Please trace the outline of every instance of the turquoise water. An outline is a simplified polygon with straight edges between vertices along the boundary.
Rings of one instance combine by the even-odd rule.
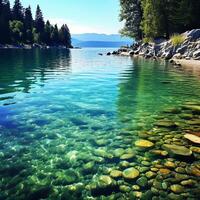
[[[200,77],[198,73],[194,73],[185,69],[177,69],[162,61],[149,61],[141,59],[111,56],[98,56],[99,51],[104,53],[110,50],[94,49],[83,49],[79,50],[0,50],[0,188],[1,192],[0,199],[136,199],[198,199],[200,168],[199,162],[200,154],[196,151],[189,157],[168,154],[167,156],[153,156],[149,153],[154,149],[164,151],[162,145],[166,143],[198,148],[198,144],[192,144],[183,138],[183,131],[200,133],[200,124],[187,124],[188,118],[180,117],[184,114],[190,115],[190,121],[200,121],[199,114],[192,111],[182,109],[184,104],[199,106],[200,100]],[[140,175],[133,179],[125,178],[123,174],[116,177],[110,172],[117,170],[121,173],[132,166],[139,171]],[[140,139],[146,139],[154,143],[153,147],[142,149],[134,144]],[[160,120],[169,120],[179,127],[174,130],[170,127],[163,127],[154,125]],[[183,171],[179,174],[178,167],[186,168],[194,165],[195,171]],[[141,186],[138,182],[140,178],[145,178],[146,184]],[[182,180],[192,180],[191,185],[183,185]],[[172,184],[178,185],[178,192],[171,188]],[[165,162],[172,162],[174,167],[166,166]],[[188,176],[179,180],[176,174]],[[153,177],[148,176],[148,172],[154,173]],[[171,109],[178,109],[178,112],[168,111]],[[169,173],[161,173],[163,169]],[[163,187],[162,183],[166,183]]]

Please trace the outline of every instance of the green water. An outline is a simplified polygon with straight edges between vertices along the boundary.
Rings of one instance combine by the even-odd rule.
[[[184,104],[199,106],[200,100],[200,77],[190,72],[174,68],[169,64],[162,62],[111,56],[99,56],[98,52],[105,52],[109,50],[95,49],[85,49],[81,50],[0,50],[0,199],[4,200],[23,199],[121,199],[197,199],[200,191],[200,163],[200,154],[195,152],[190,156],[177,156],[170,153],[164,156],[151,154],[153,150],[167,151],[162,148],[163,144],[185,145],[189,150],[192,146],[199,148],[198,144],[192,144],[182,137],[184,132],[200,132],[200,114],[187,109],[182,109]],[[121,175],[114,177],[110,174],[114,170],[122,172],[132,166],[141,173],[135,179],[128,179]],[[135,144],[140,138],[153,142],[155,146],[148,148],[139,148]],[[168,127],[161,127],[154,125],[160,120],[167,120],[176,124],[176,128]],[[174,166],[167,166],[165,162],[172,162]],[[184,184],[184,181],[192,180],[192,184]],[[168,111],[176,108],[178,112]],[[179,191],[175,191],[171,185],[175,187]],[[192,169],[185,170],[193,165]],[[188,117],[180,117],[186,114]]]

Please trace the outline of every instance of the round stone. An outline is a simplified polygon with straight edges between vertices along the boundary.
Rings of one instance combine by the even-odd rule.
[[[173,185],[172,184],[170,188],[172,192],[173,191],[175,193],[180,193],[184,192],[184,187],[180,185],[176,184]]]
[[[150,142],[152,141],[144,140],[138,140],[135,142],[135,146],[145,148],[149,148],[155,145],[153,144],[155,143]]]
[[[174,145],[168,144],[164,144],[163,147],[165,149],[169,152],[176,155],[188,156],[192,155],[192,151],[184,146]]]
[[[165,169],[163,168],[158,171],[163,175],[168,175],[171,171],[169,169]]]
[[[151,171],[148,172],[147,173],[146,171],[145,176],[150,179],[151,178],[156,176],[156,173],[155,173]]]
[[[132,190],[140,190],[140,186],[136,185],[133,185],[132,188]]]
[[[168,152],[167,151],[159,150],[153,150],[150,152],[156,155],[163,156],[167,156],[168,154]]]
[[[113,180],[110,176],[103,175],[99,177],[99,182],[101,182],[103,184],[108,185],[112,184]]]
[[[135,182],[140,186],[143,187],[146,187],[148,184],[148,179],[146,177],[142,177],[140,178]]]
[[[132,167],[131,168],[125,169],[122,174],[125,179],[134,179],[138,177],[140,173],[139,172],[138,170]]]
[[[122,172],[118,170],[112,170],[110,174],[110,176],[114,178],[118,178],[122,176]]]
[[[166,167],[171,168],[175,168],[175,164],[173,162],[169,161],[168,161],[163,165]]]
[[[124,154],[119,158],[122,160],[127,160],[131,159],[135,157],[135,154],[133,153],[127,153],[129,154]]]
[[[119,149],[115,149],[113,153],[115,155],[113,156],[119,157],[123,155],[125,151],[123,148],[117,148]]]
[[[131,188],[125,185],[122,185],[119,187],[120,191],[125,193],[130,192]]]
[[[197,184],[197,181],[190,179],[182,181],[181,180],[181,185],[186,186],[193,186]]]
[[[93,169],[95,164],[95,162],[93,161],[86,163],[83,167],[84,170],[88,171]]]

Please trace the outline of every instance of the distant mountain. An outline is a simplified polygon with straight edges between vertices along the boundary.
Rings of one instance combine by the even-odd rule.
[[[122,37],[118,34],[107,35],[105,34],[87,33],[83,34],[72,34],[72,44],[73,46],[84,47],[118,47],[127,45],[131,45],[133,42],[133,40],[129,38],[125,37]]]

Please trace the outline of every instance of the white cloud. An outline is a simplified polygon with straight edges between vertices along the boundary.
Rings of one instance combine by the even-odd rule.
[[[83,24],[80,25],[73,21],[62,18],[51,18],[49,21],[53,24],[57,24],[60,28],[63,24],[67,24],[69,28],[71,33],[73,34],[88,33],[99,33],[112,34],[117,32],[112,30],[111,31],[110,27],[100,27],[102,26],[94,27]]]

